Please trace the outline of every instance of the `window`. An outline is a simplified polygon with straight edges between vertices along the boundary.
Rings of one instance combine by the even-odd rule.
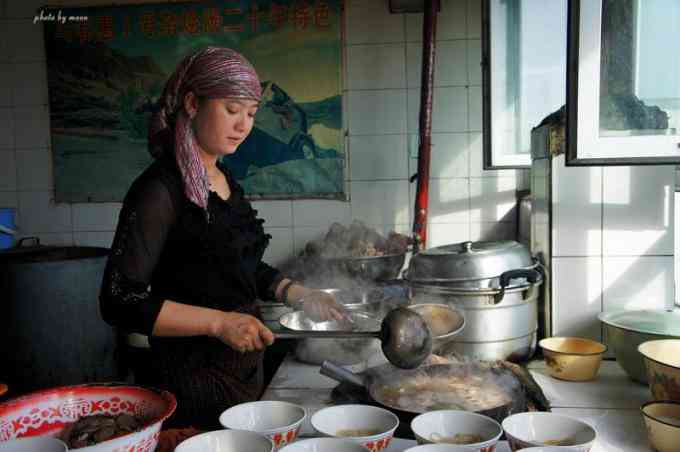
[[[575,165],[656,164],[680,164],[680,54],[677,50],[677,44],[680,40],[680,0],[570,0],[569,7],[570,26],[569,31],[568,117],[567,164]]]
[[[529,166],[531,162],[530,149],[530,133],[544,118],[564,105],[566,92],[567,1],[563,0],[483,0],[484,31],[483,35],[484,133],[484,169],[520,168]]]

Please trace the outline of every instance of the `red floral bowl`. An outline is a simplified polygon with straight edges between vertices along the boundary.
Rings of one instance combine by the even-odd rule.
[[[219,418],[221,425],[229,429],[253,431],[265,436],[273,442],[275,451],[292,442],[297,438],[303,422],[306,418],[306,411],[302,406],[282,401],[264,401],[248,402],[233,406],[222,413]]]
[[[95,445],[77,449],[82,452],[151,452],[155,450],[162,423],[176,410],[176,399],[171,393],[150,388],[113,383],[58,387],[32,393],[0,404],[0,441],[36,436],[58,436],[65,426],[85,416],[130,414],[146,420],[143,428],[139,431],[104,441]]]

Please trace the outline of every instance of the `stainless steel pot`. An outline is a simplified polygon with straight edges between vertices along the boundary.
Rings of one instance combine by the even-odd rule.
[[[295,356],[299,361],[312,364],[320,364],[329,359],[344,365],[356,364],[364,361],[374,354],[381,354],[381,344],[378,339],[370,338],[348,338],[344,339],[330,338],[306,338],[298,339],[295,349]],[[381,321],[365,313],[359,312],[348,312],[352,323],[335,321],[316,322],[307,317],[302,311],[296,311],[283,315],[279,321],[283,327],[296,331],[380,331]]]
[[[497,360],[522,361],[532,357],[536,347],[538,290],[543,281],[537,265],[524,246],[516,242],[504,241],[500,242],[467,242],[428,250],[413,257],[407,273],[410,289],[411,303],[443,303],[463,312],[466,322],[465,330],[441,348],[440,353],[461,355],[476,360]]]
[[[467,290],[450,287],[412,284],[411,289],[411,299],[413,303],[442,303],[462,311],[466,320],[466,327],[462,332],[440,347],[440,354],[445,355],[454,353],[476,360],[507,360],[515,362],[525,360],[532,356],[536,347],[538,286],[543,283],[538,278],[535,282],[509,289]]]

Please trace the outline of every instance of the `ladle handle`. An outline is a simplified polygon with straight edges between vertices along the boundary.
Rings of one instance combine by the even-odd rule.
[[[346,382],[361,387],[365,387],[364,381],[362,377],[348,370],[329,361],[323,361],[319,373],[326,376],[341,383]]]
[[[378,331],[370,332],[332,331],[274,331],[273,333],[276,339],[294,339],[317,338],[380,338],[382,334]]]

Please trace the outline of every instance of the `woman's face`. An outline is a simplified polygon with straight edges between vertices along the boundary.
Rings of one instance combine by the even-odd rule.
[[[211,99],[203,99],[199,101],[194,97],[196,106],[193,117],[194,132],[199,146],[206,153],[219,156],[232,154],[251,132],[259,103],[254,100],[229,98]]]

